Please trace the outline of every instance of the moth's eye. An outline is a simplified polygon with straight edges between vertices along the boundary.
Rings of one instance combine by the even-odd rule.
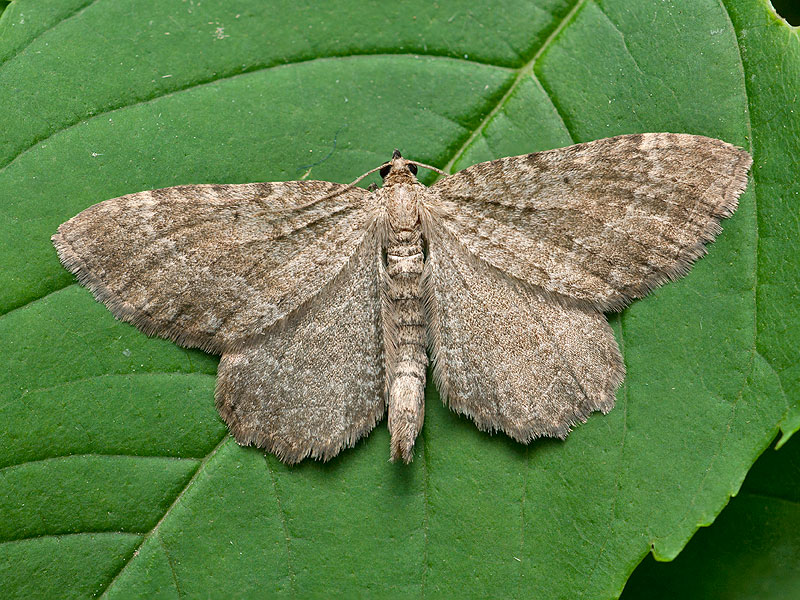
[[[417,165],[413,163],[408,163],[408,165],[407,165],[410,172],[414,175],[416,175],[418,171]]]
[[[391,169],[391,165],[386,165],[380,169],[379,173],[382,178],[385,178],[389,173]]]

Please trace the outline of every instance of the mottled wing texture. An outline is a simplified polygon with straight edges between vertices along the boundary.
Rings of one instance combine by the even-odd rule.
[[[94,205],[60,226],[53,240],[61,260],[119,319],[131,322],[144,331],[220,354],[243,338],[263,333],[311,298],[342,270],[363,239],[375,214],[365,202],[366,190],[320,181],[293,181],[272,183],[180,186],[128,195]]]
[[[441,216],[444,225],[473,255],[529,284],[606,310],[616,310],[666,281],[682,277],[720,231],[719,220],[732,214],[746,185],[751,158],[745,151],[719,140],[686,134],[650,133],[614,137],[559,149],[479,163],[444,179],[431,186],[427,208]]]
[[[443,399],[457,412],[470,416],[481,430],[500,430],[524,444],[540,436],[565,437],[573,424],[584,421],[593,410],[607,412],[614,406],[615,392],[624,377],[624,366],[612,332],[604,316],[590,307],[572,306],[554,301],[547,293],[537,292],[470,254],[436,216],[428,215],[425,222],[429,250],[423,282],[428,295],[429,344],[434,364],[434,378]]]
[[[217,408],[240,444],[265,447],[287,463],[295,463],[308,456],[325,460],[329,459],[370,431],[385,412],[385,375],[381,313],[380,276],[381,246],[373,226],[347,265],[312,301],[294,313],[280,326],[240,347],[224,354],[219,365],[216,398]]]

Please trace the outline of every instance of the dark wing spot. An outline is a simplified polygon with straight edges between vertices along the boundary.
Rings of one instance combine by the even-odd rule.
[[[161,189],[150,190],[150,194],[153,199],[158,201],[170,198],[169,188],[159,188]]]
[[[543,153],[539,152],[537,153],[533,153],[526,155],[525,159],[528,164],[541,170],[546,170],[546,163],[544,159]]]
[[[263,198],[270,196],[272,193],[272,189],[273,187],[271,183],[264,182],[255,184],[254,194],[256,197]]]

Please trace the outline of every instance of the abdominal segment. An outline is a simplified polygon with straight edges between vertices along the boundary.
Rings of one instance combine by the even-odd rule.
[[[421,279],[424,263],[420,230],[402,230],[394,233],[386,252],[386,283],[384,291],[385,311],[384,323],[387,354],[387,373],[389,378],[388,423],[391,436],[391,461],[400,458],[407,463],[412,460],[414,442],[422,426],[424,415],[424,394],[426,369],[428,362],[426,350],[426,328],[424,318]]]

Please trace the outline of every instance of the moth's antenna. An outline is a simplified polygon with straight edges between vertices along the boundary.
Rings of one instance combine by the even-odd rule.
[[[368,171],[360,176],[354,181],[347,185],[345,189],[341,190],[342,192],[352,188],[354,186],[359,182],[369,175],[391,164],[391,162],[386,162]],[[445,172],[435,167],[414,161],[407,161],[420,167],[428,169],[436,172],[442,175],[448,175]]]
[[[415,161],[408,161],[420,167],[431,170],[440,174],[443,175],[447,176],[448,174],[441,170],[435,167]]]
[[[356,185],[359,182],[369,175],[381,169],[386,166],[392,163],[387,162],[376,167],[363,174],[356,179],[347,186],[346,189],[349,189]]]
[[[315,203],[326,200],[334,197],[347,191],[351,189],[359,182],[369,175],[377,171],[390,164],[387,162],[376,167],[368,171],[360,176],[352,182],[346,186],[313,202]]]

